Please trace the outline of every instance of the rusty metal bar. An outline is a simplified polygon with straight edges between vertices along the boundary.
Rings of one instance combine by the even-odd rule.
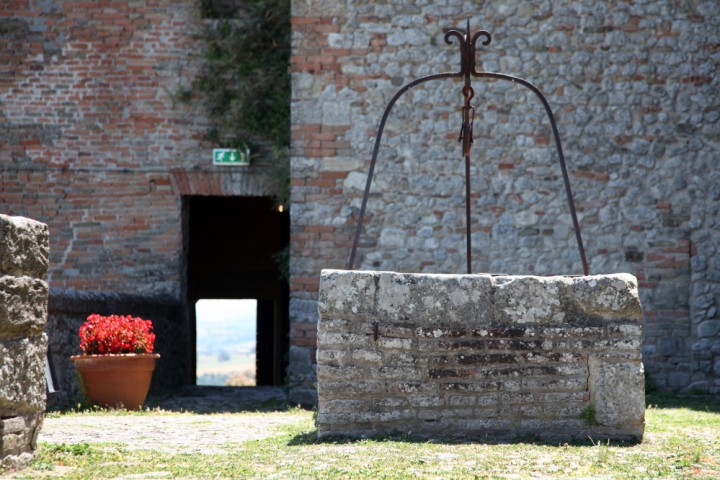
[[[470,152],[473,140],[474,109],[470,103],[475,93],[470,85],[469,73],[466,77],[466,84],[462,91],[465,98],[465,103],[462,110],[463,115],[463,119],[459,141],[463,142],[463,154],[465,166],[465,178],[466,196],[465,200],[466,220],[466,251],[467,273],[472,274],[472,250],[471,227],[471,206],[470,201],[471,195]]]
[[[386,108],[380,122],[374,144],[372,156],[365,189],[360,211],[356,226],[355,233],[348,265],[349,270],[353,269],[357,248],[364,218],[369,194],[380,145],[386,122],[396,102],[406,91],[415,86],[428,81],[459,76],[457,73],[440,73],[419,78],[402,87],[393,97]]]
[[[589,275],[589,268],[585,253],[575,206],[563,151],[557,124],[549,104],[547,100],[538,88],[526,80],[516,77],[499,73],[483,72],[477,72],[476,76],[479,78],[495,78],[509,81],[523,85],[532,91],[539,98],[545,109],[550,122],[560,165],[568,204],[569,206],[577,243],[580,257],[583,268],[584,275]]]

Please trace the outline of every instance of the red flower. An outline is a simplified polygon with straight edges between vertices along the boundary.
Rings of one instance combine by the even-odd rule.
[[[84,354],[151,353],[154,347],[155,335],[152,331],[152,321],[137,317],[113,315],[107,316],[91,314],[79,329],[80,347]]]

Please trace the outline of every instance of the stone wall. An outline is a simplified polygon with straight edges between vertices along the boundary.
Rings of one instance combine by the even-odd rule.
[[[593,273],[629,272],[637,276],[644,308],[644,359],[649,375],[660,387],[720,390],[720,265],[719,252],[720,136],[717,54],[720,8],[715,0],[637,2],[532,0],[437,2],[358,2],[350,0],[293,0],[292,271],[290,385],[295,401],[314,403],[318,279],[321,268],[345,268],[376,125],[388,100],[404,84],[420,75],[459,68],[457,47],[443,44],[443,29],[470,24],[493,33],[493,43],[479,50],[479,67],[525,77],[546,92],[558,120]],[[52,230],[49,280],[56,289],[150,295],[183,303],[182,197],[191,195],[258,196],[269,194],[267,164],[239,171],[209,165],[208,118],[198,101],[183,102],[203,60],[200,0],[93,2],[6,0],[0,3],[0,155],[0,205],[5,212],[41,220]],[[580,270],[548,128],[540,105],[523,90],[496,82],[475,83],[476,137],[473,153],[475,271],[566,275]],[[415,272],[463,273],[462,169],[457,141],[460,124],[461,85],[449,81],[425,85],[401,99],[387,125],[357,267]]]
[[[293,0],[292,279],[291,314],[293,321],[291,385],[301,398],[312,395],[318,278],[322,268],[345,268],[377,126],[384,108],[401,86],[422,75],[459,69],[459,47],[443,43],[444,30],[454,28],[487,29],[493,36],[492,44],[478,47],[478,68],[524,77],[544,91],[558,121],[592,274],[627,272],[637,277],[643,306],[643,357],[650,380],[662,388],[720,390],[720,104],[717,45],[720,41],[720,5],[717,1],[675,2],[670,0],[633,2],[582,0],[536,0],[433,2],[361,2],[350,0]],[[526,89],[508,83],[474,80],[475,138],[472,154],[474,272],[545,275],[582,273],[549,127],[540,103]],[[405,94],[397,103],[385,129],[356,268],[410,272],[465,273],[464,172],[458,138],[461,122],[462,82],[432,81]]]
[[[47,337],[43,332],[47,319],[48,285],[44,280],[48,269],[49,246],[49,233],[46,225],[26,218],[0,215],[0,463],[14,468],[21,467],[31,460],[39,432],[43,422],[46,400],[45,362],[47,349]]]
[[[641,440],[644,429],[645,394],[641,347],[641,308],[635,278],[627,274],[578,277],[401,274],[382,272],[323,270],[320,285],[317,366],[319,409],[317,423],[319,436],[411,433],[416,435],[508,439],[531,434],[547,439],[602,439]]]

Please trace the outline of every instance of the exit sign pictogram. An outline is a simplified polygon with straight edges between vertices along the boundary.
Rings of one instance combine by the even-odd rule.
[[[241,149],[229,149],[225,148],[219,149],[213,149],[213,165],[234,166],[248,166],[250,163],[250,155],[249,148]]]

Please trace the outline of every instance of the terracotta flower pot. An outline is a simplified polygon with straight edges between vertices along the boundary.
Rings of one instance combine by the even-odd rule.
[[[111,408],[123,407],[129,410],[135,410],[140,408],[146,399],[156,360],[161,356],[158,354],[140,354],[79,355],[70,357],[81,376],[85,396],[92,403]]]

